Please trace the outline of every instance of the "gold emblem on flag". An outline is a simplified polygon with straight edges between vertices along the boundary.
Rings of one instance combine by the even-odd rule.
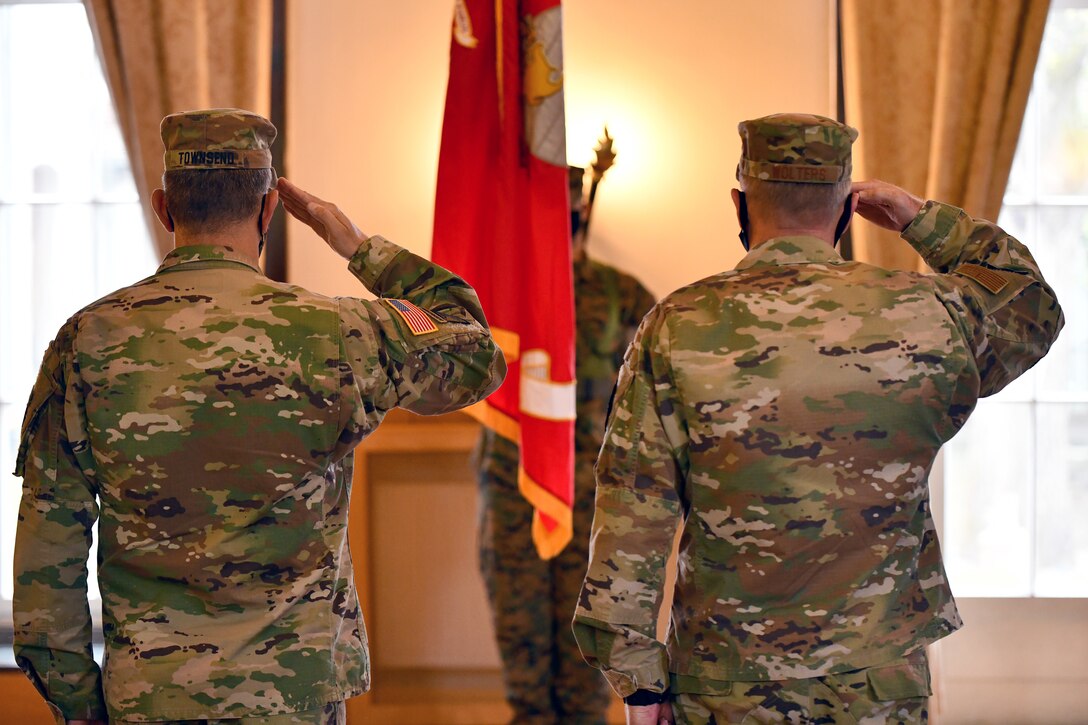
[[[453,37],[458,44],[469,49],[475,48],[478,44],[478,40],[474,35],[472,23],[468,10],[465,4],[464,0],[456,0],[455,4],[453,24]]]
[[[560,6],[555,6],[535,15],[524,15],[521,25],[521,48],[523,64],[522,91],[524,100],[525,138],[531,154],[546,162],[561,167],[566,167],[566,153],[563,67]]]

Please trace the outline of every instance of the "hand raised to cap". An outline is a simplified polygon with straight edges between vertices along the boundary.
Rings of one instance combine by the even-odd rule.
[[[292,216],[311,227],[318,235],[322,237],[335,252],[345,259],[350,259],[368,237],[334,204],[323,200],[307,192],[281,176],[276,184],[284,207]]]
[[[892,184],[877,180],[853,182],[851,192],[858,196],[857,213],[864,218],[880,227],[898,232],[903,231],[917,215],[924,203],[922,199]]]

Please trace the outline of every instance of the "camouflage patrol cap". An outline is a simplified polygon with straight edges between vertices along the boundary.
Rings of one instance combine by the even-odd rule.
[[[182,169],[263,169],[273,167],[270,147],[277,135],[276,127],[265,118],[249,111],[237,109],[205,109],[168,115],[161,121],[160,132],[165,148],[164,166],[167,171]]]
[[[849,178],[851,173],[851,146],[858,134],[856,129],[828,118],[815,115],[790,113],[772,115],[742,122],[737,126],[742,142],[742,151],[737,173],[765,181],[811,183],[835,183]]]

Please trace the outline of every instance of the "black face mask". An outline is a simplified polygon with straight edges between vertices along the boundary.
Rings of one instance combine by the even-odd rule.
[[[267,196],[267,192],[266,195],[262,197],[260,209],[257,220],[259,237],[258,252],[258,256],[262,255],[265,244],[266,238],[266,233],[263,228],[262,224],[263,218],[263,213]]]
[[[837,244],[846,230],[852,215],[851,205],[852,199],[852,194],[847,196],[844,205],[843,211],[837,224],[835,232],[835,243]]]
[[[739,191],[738,215],[741,228],[739,236],[742,245],[746,252],[749,251],[748,226],[749,221],[746,203],[746,197],[745,192]],[[849,195],[844,203],[843,211],[839,219],[836,228],[834,238],[836,245],[844,233],[850,221],[852,214],[851,205],[852,195]]]
[[[738,214],[740,226],[739,239],[745,251],[749,251],[750,242],[748,236],[748,226],[749,222],[746,201],[746,195],[744,191],[739,191]]]

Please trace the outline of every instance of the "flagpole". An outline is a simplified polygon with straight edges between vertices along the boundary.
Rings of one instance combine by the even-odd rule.
[[[616,154],[613,148],[613,138],[608,134],[607,124],[604,128],[604,136],[600,139],[595,151],[596,157],[592,167],[592,177],[590,190],[585,212],[585,217],[581,232],[583,241],[587,240],[591,217],[598,186],[606,171],[614,165]]]

